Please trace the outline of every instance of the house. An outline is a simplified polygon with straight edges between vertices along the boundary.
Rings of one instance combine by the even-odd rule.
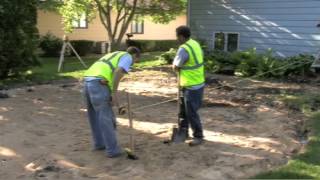
[[[150,19],[146,18],[142,21],[137,22],[133,21],[130,28],[128,29],[128,33],[132,33],[134,36],[130,39],[149,40],[172,40],[176,38],[175,31],[176,27],[186,24],[186,17],[187,16],[183,15],[178,17],[174,20],[167,24],[159,24],[153,23]],[[100,20],[99,16],[89,23],[84,15],[79,21],[73,23],[74,27],[74,32],[67,34],[70,40],[81,40],[104,41],[108,41],[107,32]],[[65,33],[63,30],[62,18],[59,14],[52,12],[48,11],[38,10],[38,22],[37,26],[39,30],[40,35],[44,35],[49,32],[58,37],[62,38]]]
[[[226,51],[243,50],[250,48],[256,48],[258,52],[264,51],[271,48],[276,55],[285,57],[295,55],[301,53],[310,53],[314,54],[320,50],[320,28],[317,27],[320,21],[320,0],[189,0],[188,7],[188,23],[196,37],[207,41],[209,47]]]

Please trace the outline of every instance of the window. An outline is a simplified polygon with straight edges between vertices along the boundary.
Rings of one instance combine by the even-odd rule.
[[[214,38],[214,48],[215,50],[219,50],[231,52],[238,50],[239,40],[239,33],[228,33],[218,32],[220,33],[215,33]]]
[[[221,50],[223,51],[225,47],[225,34],[223,33],[215,33],[214,49],[217,50]]]
[[[134,34],[143,34],[144,32],[144,21],[137,18],[136,19],[132,21],[131,26],[131,33]]]
[[[73,28],[80,29],[84,29],[88,28],[88,23],[87,19],[86,14],[82,14],[80,18],[77,20],[75,20],[72,22]]]

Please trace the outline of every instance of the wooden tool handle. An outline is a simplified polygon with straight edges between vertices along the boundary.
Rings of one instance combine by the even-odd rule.
[[[133,123],[131,109],[131,98],[129,93],[127,91],[127,95],[128,111],[129,126],[130,130],[130,147],[132,152],[134,152],[134,145],[133,130]]]
[[[179,126],[180,124],[180,114],[181,108],[180,110],[181,104],[180,106],[181,102],[181,92],[180,87],[181,89],[180,84],[180,74],[181,73],[177,72],[177,90],[178,88],[177,97],[177,108],[178,114],[177,112],[178,117],[178,121],[177,122]]]

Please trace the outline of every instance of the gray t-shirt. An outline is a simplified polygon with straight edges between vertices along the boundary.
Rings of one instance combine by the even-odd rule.
[[[182,67],[189,59],[189,55],[187,51],[183,48],[179,48],[177,52],[175,59],[174,57],[173,65],[174,65],[178,67]],[[193,90],[197,90],[205,86],[205,83],[199,85],[188,87],[187,89]]]

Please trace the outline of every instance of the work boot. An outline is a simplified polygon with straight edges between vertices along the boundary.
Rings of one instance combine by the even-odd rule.
[[[203,138],[193,138],[191,142],[189,142],[189,146],[193,147],[194,146],[200,145],[204,142]]]
[[[183,128],[179,128],[181,129],[178,129],[177,133],[174,135],[173,140],[174,143],[181,143],[186,141],[188,137],[188,129]]]
[[[119,153],[112,155],[107,155],[108,158],[116,158],[121,157],[126,155],[126,152],[124,151],[120,151]]]

